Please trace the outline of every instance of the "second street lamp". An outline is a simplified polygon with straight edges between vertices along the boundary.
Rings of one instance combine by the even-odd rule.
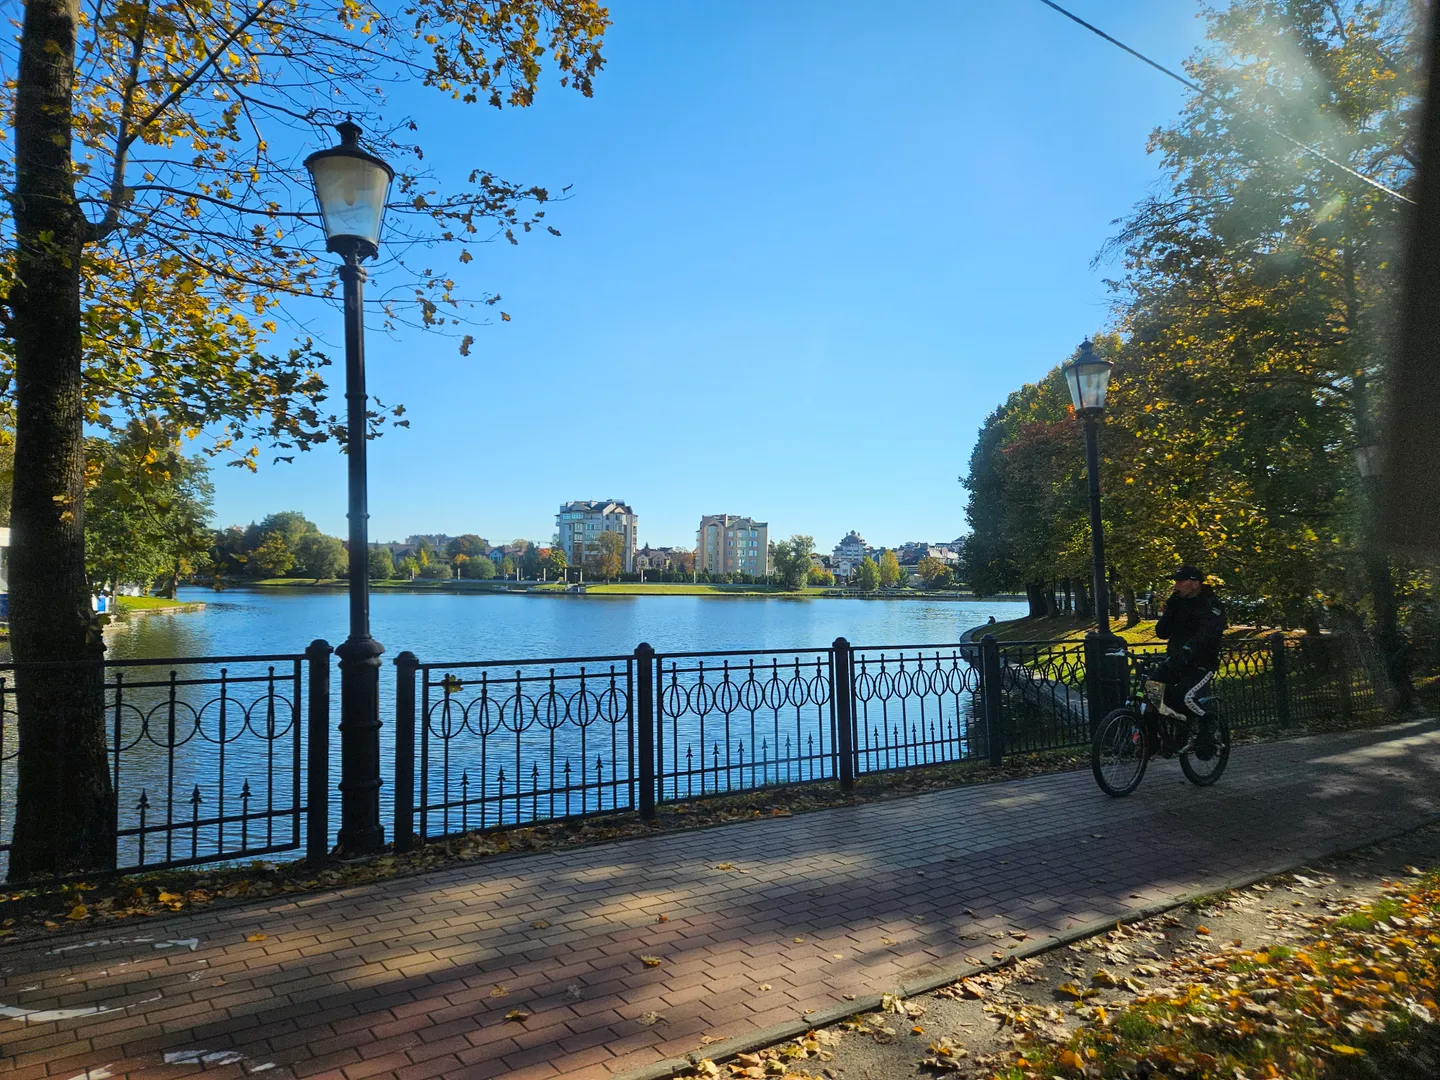
[[[1123,704],[1128,682],[1128,668],[1121,641],[1111,633],[1099,477],[1098,424],[1104,411],[1113,362],[1095,355],[1092,344],[1087,338],[1080,346],[1078,354],[1062,368],[1076,413],[1084,423],[1092,549],[1092,593],[1099,631],[1086,637],[1087,703],[1092,730],[1106,712]]]
[[[342,144],[310,155],[304,162],[311,175],[326,230],[328,250],[340,255],[345,329],[347,418],[349,573],[349,636],[337,649],[341,674],[341,781],[341,823],[337,845],[346,856],[377,852],[385,843],[380,817],[379,669],[383,646],[370,635],[368,571],[367,409],[364,362],[363,284],[367,278],[361,260],[376,257],[388,191],[394,175],[390,165],[359,148],[360,127],[348,119],[337,126]]]

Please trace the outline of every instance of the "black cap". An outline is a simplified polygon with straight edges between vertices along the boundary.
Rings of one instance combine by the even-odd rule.
[[[1201,582],[1205,581],[1205,575],[1196,567],[1189,565],[1184,565],[1173,573],[1172,579],[1176,581],[1189,580]]]

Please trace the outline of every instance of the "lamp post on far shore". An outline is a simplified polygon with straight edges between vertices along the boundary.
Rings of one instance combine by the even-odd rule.
[[[1105,713],[1123,704],[1128,684],[1128,667],[1121,640],[1111,632],[1099,477],[1098,424],[1103,415],[1113,362],[1095,354],[1090,339],[1081,343],[1078,354],[1062,368],[1076,414],[1084,423],[1092,549],[1092,594],[1098,629],[1086,636],[1087,699],[1092,731]]]
[[[364,364],[363,286],[366,276],[361,260],[376,257],[387,196],[394,174],[390,165],[359,148],[360,127],[348,119],[337,126],[341,145],[311,154],[304,163],[311,175],[327,235],[327,250],[341,255],[345,333],[347,422],[349,571],[349,637],[336,649],[341,673],[341,780],[341,823],[337,845],[346,856],[378,852],[386,842],[380,820],[379,669],[383,646],[370,635],[368,568],[367,409]]]

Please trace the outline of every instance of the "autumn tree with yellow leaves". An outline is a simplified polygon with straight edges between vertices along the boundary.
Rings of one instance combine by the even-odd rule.
[[[1404,193],[1414,172],[1413,120],[1422,62],[1413,6],[1401,0],[1236,0],[1207,13],[1209,44],[1186,65],[1189,77],[1205,91],[1191,96],[1178,120],[1150,138],[1166,181],[1124,222],[1110,249],[1125,269],[1117,288],[1117,334],[1096,345],[1116,361],[1101,442],[1107,552],[1118,583],[1132,589],[1163,587],[1173,567],[1191,561],[1217,574],[1242,612],[1275,624],[1316,626],[1325,611],[1387,623],[1388,570],[1366,551],[1368,508],[1353,451],[1372,442],[1392,340]],[[973,538],[967,546],[967,570],[984,585],[1022,588],[1075,574],[1089,538],[1074,494],[1084,472],[1075,423],[1059,425],[1055,372],[1015,395],[986,422],[968,477]],[[1042,433],[1076,443],[1067,454],[1038,455],[1033,445]]]
[[[85,427],[121,429],[132,419],[153,417],[245,465],[267,450],[282,456],[343,435],[326,405],[325,355],[304,332],[303,298],[334,298],[333,268],[315,259],[323,239],[299,151],[332,143],[331,125],[350,115],[367,131],[370,148],[397,167],[387,228],[388,279],[401,282],[378,307],[384,321],[460,333],[469,307],[446,266],[470,261],[475,244],[543,226],[545,188],[501,180],[478,162],[461,184],[449,185],[426,170],[421,123],[386,109],[385,85],[403,80],[465,102],[525,106],[533,101],[545,64],[567,85],[589,95],[609,14],[592,0],[364,0],[95,0],[26,0],[6,103],[14,135],[0,161],[10,198],[0,276],[0,379],[15,401],[15,450],[10,581],[12,648],[19,663],[86,662],[68,669],[26,667],[18,674],[19,782],[10,878],[101,869],[114,862],[115,805],[105,766],[99,629],[90,609],[84,553]]]

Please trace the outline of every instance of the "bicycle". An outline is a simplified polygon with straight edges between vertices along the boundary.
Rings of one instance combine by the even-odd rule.
[[[1216,783],[1228,764],[1231,740],[1229,726],[1221,715],[1215,697],[1198,699],[1206,714],[1193,721],[1169,716],[1160,711],[1161,684],[1148,680],[1138,710],[1133,704],[1111,711],[1099,722],[1092,740],[1091,757],[1092,771],[1099,787],[1110,797],[1125,797],[1139,786],[1151,757],[1179,757],[1182,772],[1191,783],[1203,787]]]

